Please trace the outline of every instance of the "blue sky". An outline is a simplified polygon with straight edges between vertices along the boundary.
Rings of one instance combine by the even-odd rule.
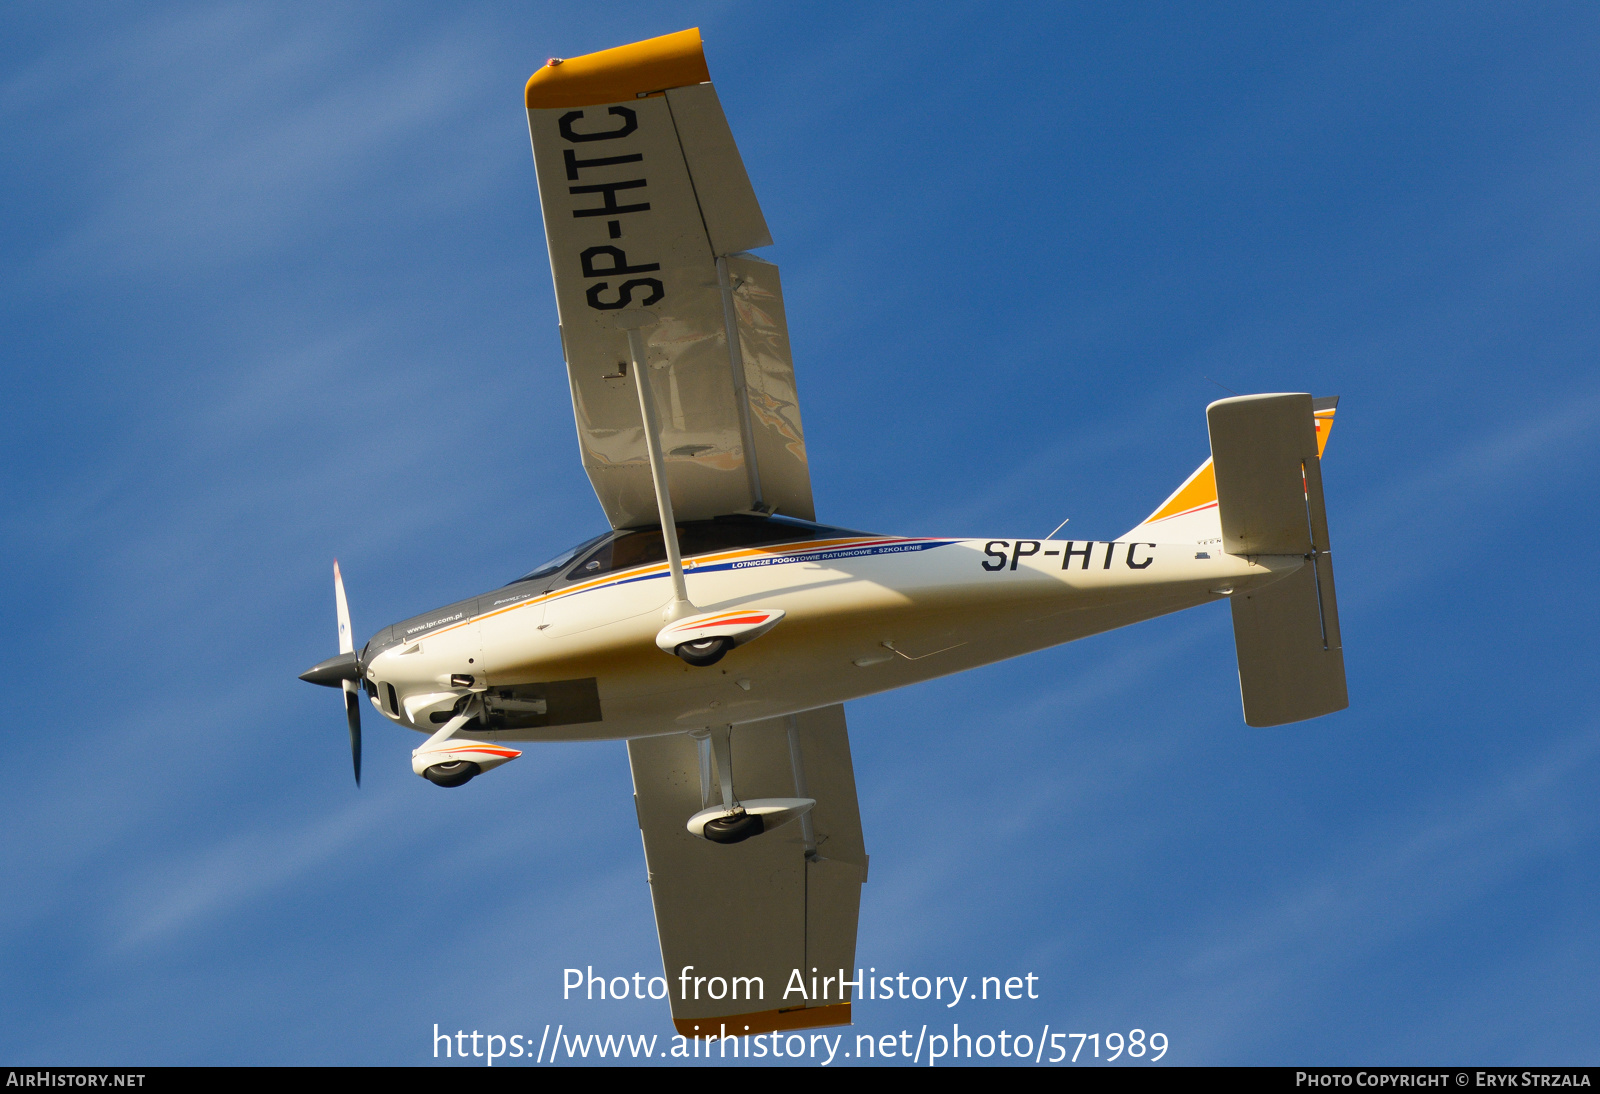
[[[293,677],[335,648],[329,561],[341,558],[359,633],[502,582],[604,526],[577,457],[520,93],[538,63],[695,25],[778,244],[821,519],[905,535],[1042,535],[1068,515],[1081,535],[1114,536],[1140,519],[1206,456],[1203,406],[1227,388],[1342,395],[1326,471],[1352,702],[1347,713],[1269,732],[1241,724],[1227,610],[1217,605],[848,707],[872,876],[863,893],[860,964],[920,975],[1038,974],[1042,999],[956,1014],[913,1003],[860,1005],[857,1029],[1162,1030],[1180,1063],[1559,1063],[1597,1058],[1600,712],[1593,693],[1600,316],[1600,13],[1588,5],[524,5],[29,5],[0,15],[0,311],[6,384],[3,659],[16,700],[0,822],[0,1060],[22,1064],[425,1062],[432,1027],[534,1034],[547,1022],[595,1032],[669,1032],[661,1005],[561,1002],[562,968],[660,969],[622,744],[544,746],[462,792],[441,792],[409,772],[410,736],[369,720],[364,787],[352,787],[338,698]]]

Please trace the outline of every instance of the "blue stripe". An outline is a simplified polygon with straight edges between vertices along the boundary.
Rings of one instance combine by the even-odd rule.
[[[806,562],[817,562],[848,558],[921,552],[959,542],[955,540],[935,540],[931,541],[887,543],[876,545],[867,544],[732,560],[710,565],[699,565],[686,569],[686,574],[698,574]],[[670,570],[621,578],[613,582],[580,591],[584,593],[638,582],[670,577]],[[551,599],[561,599],[570,594],[563,594]]]
[[[920,542],[886,544],[877,546],[866,545],[845,547],[791,554],[732,560],[722,563],[706,566],[696,566],[692,572],[699,573],[744,569],[801,562],[816,562],[847,558],[892,554],[919,552],[950,544],[957,541],[926,541]]]

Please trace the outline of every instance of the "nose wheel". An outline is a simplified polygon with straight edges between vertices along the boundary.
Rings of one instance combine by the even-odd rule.
[[[423,776],[436,785],[447,788],[461,786],[479,774],[482,770],[479,764],[468,761],[454,761],[448,763],[436,764],[424,770]]]

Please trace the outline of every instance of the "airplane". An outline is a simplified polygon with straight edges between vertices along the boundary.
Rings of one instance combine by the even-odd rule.
[[[333,564],[339,651],[300,678],[343,690],[357,785],[361,768],[361,694],[388,721],[428,736],[413,752],[412,771],[440,787],[458,787],[521,756],[514,743],[625,739],[674,1025],[683,1036],[758,1033],[849,1024],[861,888],[868,875],[844,703],[1223,599],[1231,608],[1245,723],[1264,728],[1321,716],[1348,706],[1320,463],[1338,401],[1295,392],[1220,399],[1205,408],[1211,456],[1140,524],[1112,540],[892,536],[817,522],[778,268],[750,252],[773,242],[707,69],[698,28],[578,57],[550,60],[526,82],[525,100],[581,458],[610,527],[500,588],[383,628],[356,651],[339,563]],[[808,991],[783,995],[797,974]]]

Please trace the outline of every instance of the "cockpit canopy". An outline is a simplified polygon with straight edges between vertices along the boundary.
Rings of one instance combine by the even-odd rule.
[[[681,555],[686,558],[732,549],[868,534],[779,516],[760,517],[755,515],[739,514],[702,521],[683,522],[676,525]],[[510,583],[511,585],[564,573],[565,580],[571,581],[666,560],[664,537],[659,527],[613,530],[577,545]]]

